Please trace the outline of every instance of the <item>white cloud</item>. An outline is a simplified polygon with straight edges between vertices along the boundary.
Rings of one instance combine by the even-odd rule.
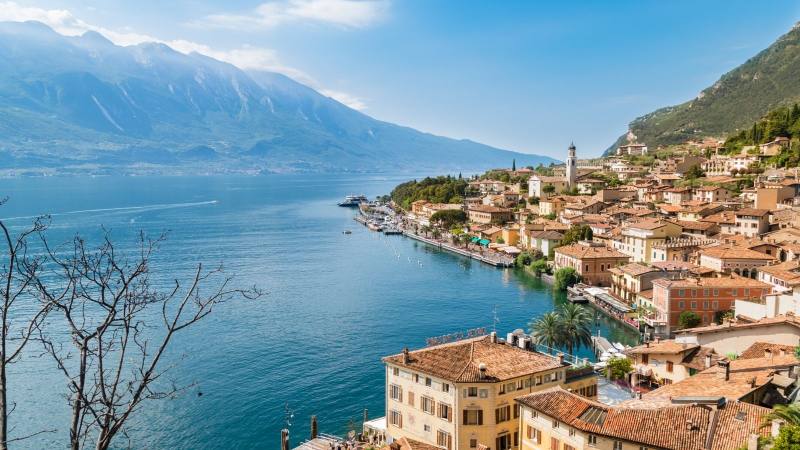
[[[384,17],[389,7],[389,0],[275,0],[263,3],[248,14],[217,14],[206,17],[201,24],[227,28],[247,28],[251,29],[260,28],[268,28],[289,22],[308,21],[327,23],[350,28],[364,28],[376,23]]]
[[[367,106],[364,100],[347,93],[328,89],[319,89],[318,91],[322,94],[335,100],[353,109],[360,111],[366,110]]]
[[[165,40],[152,36],[129,31],[117,31],[87,23],[74,16],[70,11],[61,9],[46,10],[42,8],[22,6],[12,1],[0,1],[0,21],[37,21],[42,22],[61,34],[69,36],[77,36],[89,31],[98,32],[116,44],[124,46],[140,44],[146,42],[155,42],[167,45],[179,52],[187,54],[195,52],[232,64],[244,70],[256,70],[276,72],[284,74],[315,89],[321,93],[355,109],[362,110],[367,108],[363,100],[343,92],[324,89],[319,82],[301,70],[287,66],[281,63],[275,50],[266,48],[247,46],[226,50],[215,49],[207,45],[187,40]],[[329,3],[323,0],[292,0],[292,3]],[[353,3],[353,0],[334,0],[334,3],[341,1]]]

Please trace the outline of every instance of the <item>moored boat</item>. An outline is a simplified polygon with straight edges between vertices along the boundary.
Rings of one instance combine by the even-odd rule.
[[[368,202],[367,196],[363,195],[349,195],[345,197],[344,201],[338,203],[338,206],[343,207],[357,207],[364,203]]]

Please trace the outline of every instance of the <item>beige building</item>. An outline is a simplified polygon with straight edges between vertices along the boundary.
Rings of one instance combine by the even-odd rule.
[[[566,189],[568,189],[568,181],[566,177],[562,177],[544,176],[536,174],[530,177],[528,181],[528,195],[531,197],[538,197],[541,199],[555,195],[561,194]],[[554,189],[551,193],[545,192],[545,186],[551,185]]]
[[[706,202],[728,202],[731,198],[731,192],[724,188],[719,186],[702,186],[695,189],[693,195],[693,200],[696,200]]]
[[[716,365],[721,358],[711,347],[702,347],[696,344],[678,343],[673,340],[658,340],[625,350],[626,356],[631,359],[634,367],[630,382],[634,386],[641,386],[650,389],[679,382],[701,371]]]
[[[626,263],[630,260],[628,256],[617,251],[607,248],[601,244],[590,242],[582,241],[578,243],[566,246],[557,247],[554,252],[554,266],[556,270],[566,267],[573,267],[581,277],[584,283],[596,286],[610,286],[612,279],[609,269]]]
[[[769,210],[763,209],[745,208],[735,212],[735,229],[734,234],[742,235],[752,237],[766,233],[769,229]]]
[[[797,346],[800,342],[800,321],[795,315],[784,315],[775,317],[764,318],[756,321],[742,320],[722,325],[715,325],[683,330],[679,331],[676,336],[676,341],[680,343],[696,344],[712,348],[720,355],[738,354],[748,347],[759,342],[768,342],[774,344]]]
[[[468,217],[471,222],[481,224],[501,224],[513,220],[513,214],[512,210],[493,206],[481,205],[468,208]]]
[[[682,231],[681,227],[674,223],[666,221],[654,219],[643,219],[636,222],[632,222],[624,226],[620,237],[614,240],[613,245],[614,249],[626,255],[630,256],[633,262],[644,262],[648,263],[652,260],[653,250],[654,246],[679,237]]]
[[[734,450],[746,447],[751,434],[768,434],[769,428],[761,428],[763,418],[771,411],[767,408],[740,402],[728,402],[723,398],[693,399],[678,397],[657,407],[647,406],[636,406],[614,407],[588,400],[559,388],[553,388],[521,397],[516,400],[521,407],[519,429],[522,450],[639,450],[662,449],[687,450]]]
[[[699,265],[712,269],[718,272],[727,274],[732,272],[738,275],[751,278],[757,278],[757,271],[763,266],[775,261],[775,257],[745,247],[729,245],[721,245],[702,249],[699,253]]]
[[[386,405],[387,433],[391,439],[406,438],[447,449],[473,450],[482,445],[493,450],[517,450],[519,441],[518,426],[519,409],[514,403],[513,398],[555,386],[564,385],[569,388],[586,391],[589,386],[596,386],[596,377],[576,379],[575,383],[567,383],[568,365],[558,358],[521,348],[502,341],[493,334],[400,353],[383,359],[386,366]]]

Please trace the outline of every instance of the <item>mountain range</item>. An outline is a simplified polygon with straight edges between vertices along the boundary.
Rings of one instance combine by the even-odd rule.
[[[790,31],[779,38],[770,46],[723,76],[711,86],[701,91],[697,97],[682,104],[662,108],[633,120],[628,128],[636,135],[638,140],[652,148],[708,137],[724,138],[730,134],[750,126],[774,108],[800,102],[800,28],[797,24]],[[612,151],[627,139],[623,134],[605,153]]]
[[[510,166],[514,159],[518,166],[553,163],[552,158],[503,150],[467,140],[449,139],[371,118],[279,73],[251,72],[197,53],[183,54],[163,44],[151,43],[120,47],[94,31],[78,36],[63,36],[40,22],[0,22],[0,171],[45,170],[63,172],[154,172],[179,173],[250,172],[329,172],[466,171]]]

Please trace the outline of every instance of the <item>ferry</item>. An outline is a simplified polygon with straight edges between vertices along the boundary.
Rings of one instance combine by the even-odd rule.
[[[343,207],[359,207],[362,203],[366,203],[369,201],[365,195],[348,195],[343,202],[338,203],[338,206]]]

